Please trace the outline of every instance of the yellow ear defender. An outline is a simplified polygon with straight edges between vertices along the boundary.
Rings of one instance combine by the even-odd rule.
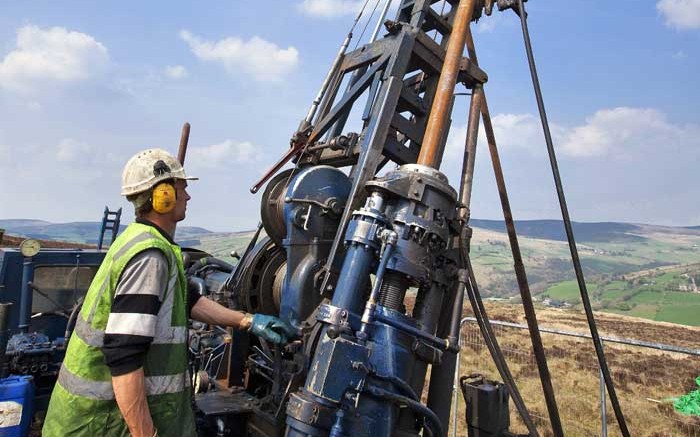
[[[173,210],[176,204],[176,191],[174,186],[171,183],[163,182],[154,187],[151,198],[152,200],[152,207],[154,211],[161,214],[165,214]]]

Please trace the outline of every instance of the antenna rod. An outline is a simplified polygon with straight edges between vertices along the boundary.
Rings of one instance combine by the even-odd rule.
[[[370,39],[370,43],[375,41],[377,38],[385,19],[392,2],[392,0],[386,0],[386,2],[374,29]]]

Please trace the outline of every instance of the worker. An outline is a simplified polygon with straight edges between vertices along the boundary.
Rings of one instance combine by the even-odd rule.
[[[286,324],[273,316],[240,312],[228,309],[187,289],[180,247],[173,240],[176,224],[185,218],[189,195],[186,190],[188,177],[179,161],[162,149],[149,149],[136,154],[126,163],[122,178],[122,194],[134,205],[136,218],[112,244],[86,295],[51,398],[42,432],[44,437],[86,436],[187,437],[196,436],[188,370],[187,317],[206,323],[245,330],[270,342],[285,343],[291,332]]]

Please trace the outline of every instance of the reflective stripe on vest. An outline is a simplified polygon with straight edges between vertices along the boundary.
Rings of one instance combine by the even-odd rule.
[[[89,327],[89,323],[78,316],[76,323],[74,334],[90,346],[97,348],[103,348],[104,336],[105,331]],[[183,326],[167,327],[162,327],[158,326],[156,330],[156,335],[153,340],[152,344],[172,344],[185,343],[187,338],[187,327]]]
[[[92,381],[84,379],[74,374],[64,366],[62,366],[57,382],[66,390],[72,394],[95,400],[111,400],[115,399],[112,383],[111,381]],[[149,396],[156,395],[182,392],[190,386],[190,379],[187,373],[158,376],[145,376],[145,381],[146,391]]]

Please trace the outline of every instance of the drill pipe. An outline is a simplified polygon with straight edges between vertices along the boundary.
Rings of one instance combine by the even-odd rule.
[[[444,131],[447,127],[455,87],[457,80],[466,38],[466,33],[473,14],[476,0],[460,0],[447,47],[445,59],[438,83],[438,87],[434,99],[417,163],[435,168],[439,166],[440,143],[444,137]]]

